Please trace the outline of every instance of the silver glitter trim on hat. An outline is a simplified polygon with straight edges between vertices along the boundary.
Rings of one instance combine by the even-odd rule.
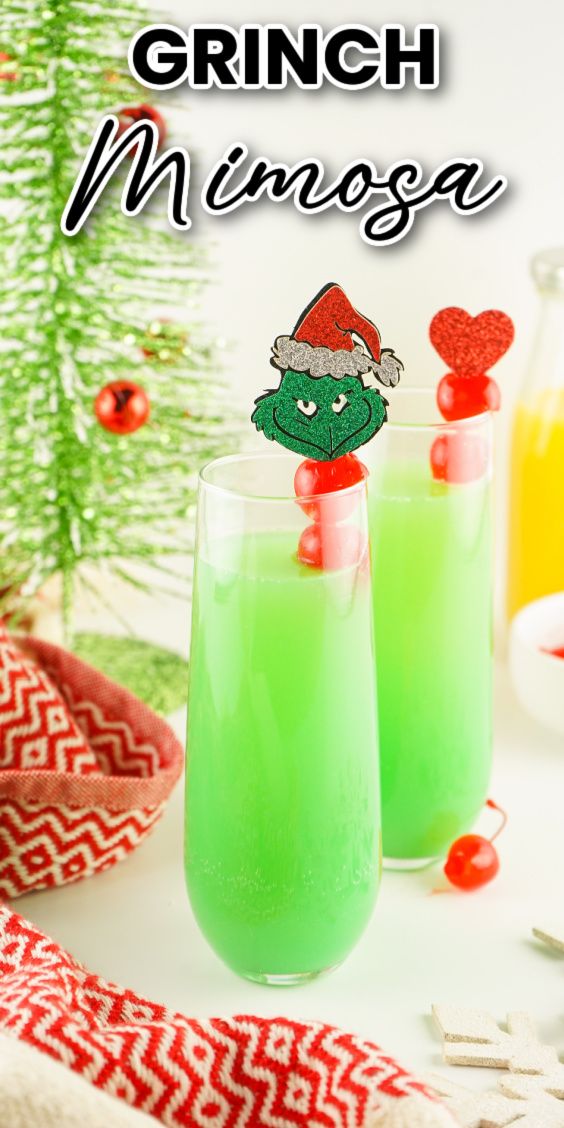
[[[285,371],[289,369],[298,372],[305,372],[316,378],[330,375],[337,379],[346,376],[362,376],[365,387],[374,386],[376,380],[385,386],[396,386],[399,381],[403,365],[391,349],[382,349],[379,363],[367,354],[360,345],[356,345],[352,351],[342,350],[334,351],[324,346],[315,347],[306,342],[297,340],[288,336],[279,336],[274,343],[272,361],[275,366]]]

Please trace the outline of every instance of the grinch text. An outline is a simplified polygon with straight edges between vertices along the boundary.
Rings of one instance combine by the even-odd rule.
[[[348,24],[337,27],[325,35],[319,24],[305,24],[299,27],[296,37],[284,24],[246,24],[237,29],[224,24],[194,24],[188,32],[167,23],[145,27],[137,33],[130,46],[128,58],[130,70],[138,81],[151,89],[170,89],[186,82],[192,89],[201,90],[217,87],[221,89],[283,90],[290,81],[304,90],[318,89],[325,81],[344,89],[360,90],[378,83],[385,89],[402,89],[409,74],[418,89],[434,89],[439,83],[439,32],[435,24],[417,24],[410,43],[403,24],[387,24],[378,32],[364,25]]]
[[[496,200],[506,188],[506,178],[500,175],[482,185],[483,163],[477,158],[457,158],[445,162],[425,180],[421,166],[414,160],[398,161],[380,175],[372,161],[365,158],[351,163],[332,181],[328,183],[323,162],[311,157],[291,166],[261,156],[248,163],[248,149],[243,143],[234,143],[211,171],[202,191],[202,205],[209,215],[221,216],[266,197],[275,204],[291,199],[298,211],[312,216],[335,206],[345,212],[356,211],[370,202],[373,196],[383,196],[383,202],[365,212],[360,223],[360,235],[369,245],[388,245],[399,241],[411,230],[417,211],[444,199],[458,215],[466,215],[483,210]],[[172,227],[186,231],[191,225],[188,209],[190,157],[179,145],[157,156],[159,133],[155,122],[143,120],[119,133],[118,118],[108,114],[99,125],[64,212],[60,226],[66,235],[74,235],[80,230],[112,176],[128,153],[133,157],[120,202],[123,214],[136,217],[160,183],[169,177],[168,216]]]

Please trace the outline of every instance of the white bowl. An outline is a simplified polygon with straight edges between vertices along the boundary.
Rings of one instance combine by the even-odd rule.
[[[542,598],[527,605],[519,611],[511,622],[509,648],[509,665],[514,688],[519,699],[526,711],[542,724],[564,736],[564,659],[547,653],[547,649],[564,647],[564,592]]]

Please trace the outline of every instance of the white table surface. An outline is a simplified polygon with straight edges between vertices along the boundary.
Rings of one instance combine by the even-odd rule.
[[[151,837],[129,858],[108,872],[77,884],[20,898],[13,906],[68,949],[94,971],[194,1017],[250,1013],[325,1020],[376,1041],[408,1067],[422,1072],[441,1068],[440,1046],[430,1015],[431,1004],[439,1002],[486,1008],[502,1021],[508,1010],[527,1010],[536,1018],[542,1038],[564,1051],[564,961],[532,939],[531,927],[562,923],[561,933],[564,937],[563,869],[564,851],[564,742],[530,722],[515,702],[504,668],[497,671],[495,757],[491,795],[509,811],[509,825],[499,841],[501,870],[495,882],[475,894],[428,895],[441,876],[438,869],[412,874],[385,873],[376,910],[364,937],[344,965],[328,977],[296,989],[274,989],[243,982],[221,964],[202,937],[191,914],[183,882],[182,857],[183,784],[178,785],[163,818]],[[495,1071],[446,1068],[454,1079],[482,1089],[495,1082]],[[184,715],[172,719],[177,733],[184,736]]]

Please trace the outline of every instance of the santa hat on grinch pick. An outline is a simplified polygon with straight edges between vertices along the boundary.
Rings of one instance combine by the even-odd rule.
[[[403,365],[391,349],[382,349],[378,330],[374,324],[355,309],[340,286],[329,282],[317,295],[301,315],[291,336],[278,336],[273,347],[272,365],[284,371],[291,370],[308,373],[313,377],[332,376],[336,378],[347,376],[359,376],[366,387],[374,386],[375,380],[386,386],[394,386],[398,383]],[[355,343],[353,334],[364,343]]]

